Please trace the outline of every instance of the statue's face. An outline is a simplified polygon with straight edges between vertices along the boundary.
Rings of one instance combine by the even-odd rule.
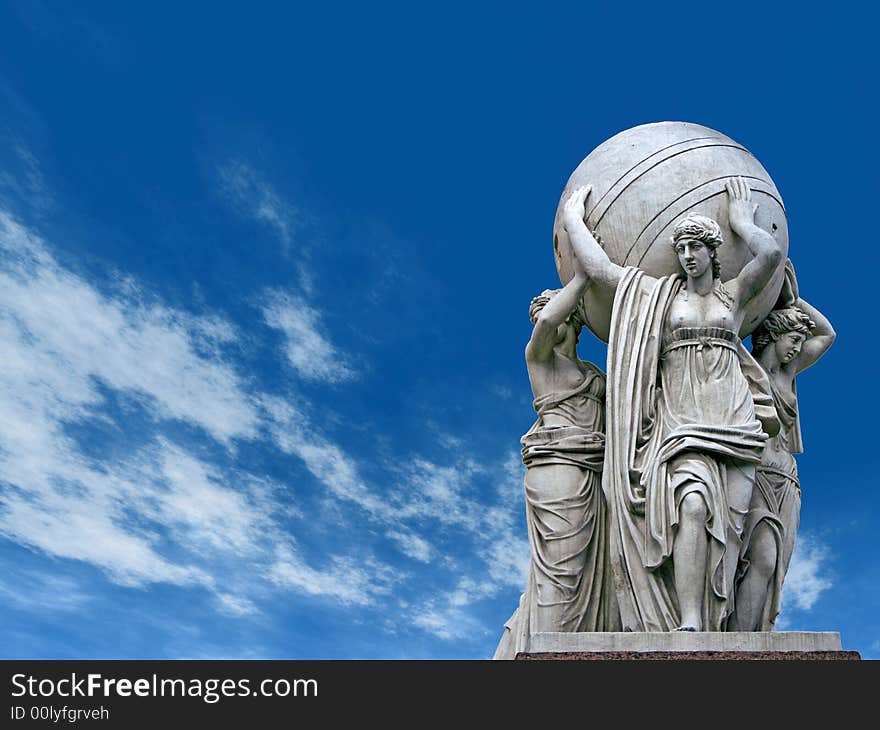
[[[806,338],[804,334],[799,332],[788,332],[779,336],[775,341],[775,345],[776,355],[780,364],[785,365],[791,362],[801,352],[802,346]]]
[[[675,245],[675,250],[682,268],[687,275],[691,277],[698,278],[711,268],[712,263],[711,258],[711,250],[701,241],[693,239],[681,239]]]

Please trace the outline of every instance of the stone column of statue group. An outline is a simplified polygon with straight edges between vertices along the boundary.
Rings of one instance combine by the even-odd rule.
[[[495,658],[512,657],[528,648],[530,635],[543,632],[771,631],[779,609],[783,581],[793,550],[800,511],[800,487],[794,455],[802,451],[794,377],[819,359],[834,341],[830,322],[800,296],[788,250],[784,208],[768,174],[740,145],[712,130],[685,123],[662,123],[630,129],[596,149],[574,173],[560,204],[554,245],[563,288],[536,296],[528,310],[534,327],[525,355],[538,419],[522,439],[531,563],[526,590],[506,627]],[[607,373],[577,357],[576,345],[584,324],[608,343]],[[751,353],[741,341],[751,333]]]

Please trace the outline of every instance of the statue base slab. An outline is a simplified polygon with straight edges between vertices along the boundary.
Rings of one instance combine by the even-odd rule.
[[[529,651],[517,653],[516,660],[561,659],[654,659],[789,660],[793,659],[860,660],[858,652],[842,650],[839,632],[597,632],[593,633],[540,633],[530,636]]]

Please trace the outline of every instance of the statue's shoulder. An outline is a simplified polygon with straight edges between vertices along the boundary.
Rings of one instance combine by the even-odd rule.
[[[677,273],[661,276],[654,276],[635,266],[627,266],[618,286],[618,291],[636,290],[647,293],[659,290],[677,291],[685,280],[683,274]]]

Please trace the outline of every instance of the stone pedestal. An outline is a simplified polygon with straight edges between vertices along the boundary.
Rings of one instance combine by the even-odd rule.
[[[662,633],[606,632],[602,633],[541,633],[530,636],[529,650],[516,655],[516,660],[595,660],[599,659],[676,660],[686,659],[745,660],[860,660],[858,652],[842,650],[839,632],[676,632]]]

